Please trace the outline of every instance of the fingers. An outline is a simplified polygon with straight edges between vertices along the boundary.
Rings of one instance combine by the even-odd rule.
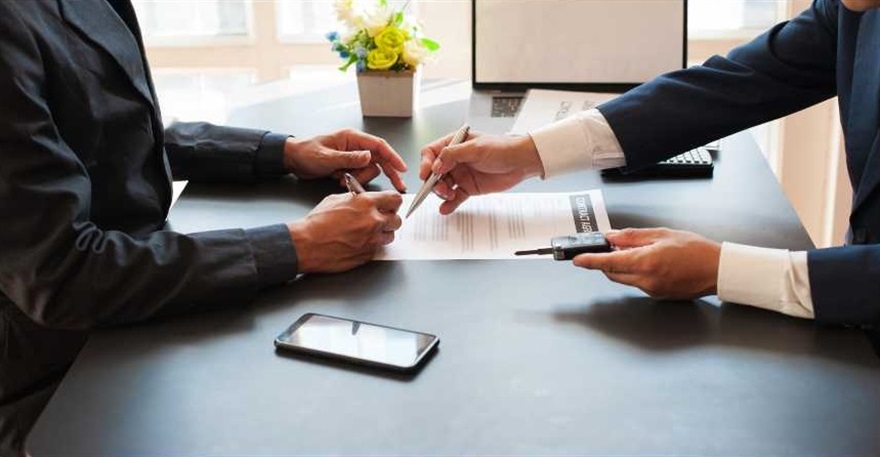
[[[399,193],[392,191],[385,191],[381,192],[368,192],[358,195],[359,199],[361,197],[370,200],[380,212],[387,212],[396,213],[401,205],[403,200],[401,195]]]
[[[423,181],[427,180],[430,175],[432,166],[435,156],[432,154],[427,154],[423,153],[420,164],[419,173],[419,178]]]
[[[385,174],[394,187],[396,189],[400,192],[405,192],[407,188],[403,180],[401,173],[396,169],[388,167],[384,162],[379,162],[381,163],[380,168]]]
[[[387,169],[402,172],[407,171],[407,166],[403,160],[385,140],[358,130],[351,129],[344,131],[347,136],[349,149],[361,148],[368,149],[374,153],[379,158],[378,162],[389,165]]]
[[[474,162],[478,160],[478,150],[474,148],[472,144],[466,143],[462,143],[457,145],[444,148],[438,157],[434,162],[432,166],[432,171],[441,174],[445,174],[454,170],[457,165]]]
[[[347,151],[340,151],[331,149],[327,149],[324,154],[332,165],[337,169],[359,169],[368,166],[371,162],[371,152],[367,150]]]
[[[636,250],[622,250],[608,253],[603,253],[583,254],[576,256],[573,260],[574,265],[584,268],[594,270],[600,270],[607,274],[622,274],[637,273],[636,262],[640,253]]]
[[[656,228],[640,229],[628,228],[623,230],[613,230],[605,233],[606,239],[613,245],[619,248],[624,249],[649,245],[655,242],[659,239],[668,235],[671,230],[664,228]]]
[[[419,176],[422,181],[426,180],[430,176],[433,165],[437,157],[444,148],[451,140],[455,134],[450,134],[435,141],[424,147],[421,152],[422,158],[420,165]]]
[[[400,156],[385,140],[358,130],[349,130],[344,132],[348,135],[349,147],[368,148],[372,153],[371,161],[380,165],[381,169],[389,179],[394,187],[401,192],[407,190],[400,173],[407,171],[407,166]]]
[[[445,176],[445,177],[436,183],[433,189],[434,193],[444,200],[449,200],[453,199],[455,195],[454,186],[453,182],[449,176]]]
[[[366,184],[377,177],[382,172],[377,164],[371,164],[373,165],[356,170],[352,170],[350,173],[358,182],[362,184]]]
[[[396,213],[385,213],[385,221],[383,227],[383,231],[388,232],[393,232],[401,228],[403,222],[401,217]]]
[[[461,187],[458,187],[451,191],[450,198],[442,203],[439,208],[441,215],[448,215],[453,212],[470,197],[470,194]]]
[[[383,232],[376,235],[375,246],[379,246],[391,244],[395,240],[395,236],[394,232]]]

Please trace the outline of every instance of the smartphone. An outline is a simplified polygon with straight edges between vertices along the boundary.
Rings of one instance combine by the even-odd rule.
[[[435,335],[315,313],[306,313],[276,338],[274,343],[277,348],[338,359],[359,364],[401,371],[411,371],[416,369],[425,358],[439,343],[439,338]]]

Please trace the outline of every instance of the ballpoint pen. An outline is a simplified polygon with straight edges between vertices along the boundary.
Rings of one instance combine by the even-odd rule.
[[[344,175],[344,179],[346,186],[351,193],[355,195],[360,194],[365,192],[365,190],[362,186],[350,173],[346,172]]]
[[[436,184],[442,177],[442,175],[432,172],[429,178],[425,181],[415,197],[409,208],[405,217],[408,218],[420,205],[431,191]],[[467,137],[469,130],[469,126],[466,122],[456,133],[446,147],[454,146],[463,142]]]

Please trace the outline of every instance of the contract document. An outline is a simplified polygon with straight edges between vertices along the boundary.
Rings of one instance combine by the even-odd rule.
[[[598,231],[604,232],[611,229],[601,189],[574,193],[505,193],[471,197],[452,214],[447,216],[440,215],[439,208],[442,200],[433,193],[429,196],[396,233],[395,242],[377,251],[376,260],[502,259],[540,259],[540,256],[514,256],[514,251],[532,249],[549,246],[551,237],[581,232]],[[414,194],[404,194],[400,212],[401,218],[414,198]]]

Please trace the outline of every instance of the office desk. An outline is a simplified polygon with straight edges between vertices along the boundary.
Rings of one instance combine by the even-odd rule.
[[[303,277],[294,284],[266,291],[258,300],[168,320],[97,332],[90,339],[31,434],[30,449],[34,456],[255,455],[529,455],[877,456],[880,452],[880,364],[861,331],[819,328],[809,322],[709,299],[690,302],[656,302],[631,288],[611,283],[600,274],[571,267],[567,262],[538,261],[439,261],[375,262],[345,274]],[[712,238],[795,249],[810,248],[809,239],[749,136],[741,133],[726,140],[714,179],[605,184],[596,172],[579,173],[546,182],[532,181],[515,190],[568,191],[603,187],[613,227],[662,225],[698,231]],[[232,123],[308,135],[343,127],[358,127],[385,136],[413,167],[405,181],[416,190],[419,146],[458,127],[467,112],[466,83],[426,84],[420,109],[412,120],[360,119],[353,86],[271,102],[237,111]],[[441,337],[439,351],[416,376],[401,376],[275,353],[272,339],[305,312],[320,312],[435,333]],[[306,183],[288,179],[251,186],[190,186],[172,212],[171,223],[180,232],[273,223],[301,217],[328,192],[340,190],[331,182]]]

